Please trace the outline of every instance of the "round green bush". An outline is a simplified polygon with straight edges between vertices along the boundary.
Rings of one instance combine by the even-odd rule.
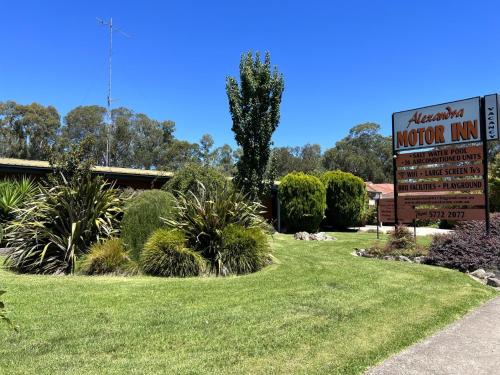
[[[98,275],[114,273],[115,274],[133,273],[133,265],[126,251],[122,240],[118,238],[111,238],[103,242],[97,242],[91,246],[88,255],[87,253],[80,263],[79,272],[86,275]]]
[[[361,178],[357,177],[350,173],[339,171],[324,172],[321,178],[326,188],[326,200],[327,206],[325,214],[326,218],[326,224],[337,227],[344,228],[351,226],[356,226],[361,225],[365,213],[367,196],[365,184]]]
[[[121,224],[121,237],[132,258],[138,260],[142,249],[150,234],[155,230],[166,226],[161,218],[171,218],[175,213],[176,200],[171,193],[161,190],[147,190],[131,198],[125,206],[123,217]]]
[[[156,229],[145,244],[141,255],[140,262],[142,269],[146,274],[158,276],[173,277],[180,277],[197,276],[204,270],[204,262],[202,257],[194,251],[186,247],[186,241],[184,236],[180,231],[164,229]]]
[[[222,244],[219,255],[220,265],[227,273],[234,274],[244,274],[258,271],[265,266],[267,257],[269,253],[269,246],[267,237],[260,228],[248,228],[238,225],[229,225],[222,231]],[[218,272],[223,274],[225,272]]]
[[[279,197],[286,228],[290,231],[304,231],[313,232],[318,230],[320,224],[323,219],[326,206],[326,199],[325,188],[322,182],[316,177],[299,172],[294,172],[285,176],[281,181],[279,187]]]
[[[190,191],[194,192],[198,192],[198,182],[200,182],[204,185],[206,190],[209,192],[223,188],[228,183],[230,183],[226,176],[217,170],[211,167],[203,166],[196,164],[187,164],[185,167],[175,173],[173,177],[164,185],[163,189],[170,192],[175,195],[179,192],[185,195]]]

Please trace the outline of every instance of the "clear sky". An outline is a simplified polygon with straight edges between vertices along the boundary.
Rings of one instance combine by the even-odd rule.
[[[176,121],[177,138],[197,142],[203,133],[212,133],[217,144],[234,143],[225,90],[225,76],[237,75],[240,55],[247,50],[270,51],[272,61],[285,76],[280,125],[273,138],[277,146],[318,143],[325,149],[344,136],[353,125],[368,121],[380,123],[385,134],[390,134],[392,112],[500,91],[500,1],[270,1],[46,1],[7,1],[3,2],[0,29],[3,45],[0,61],[0,101],[11,99],[24,104],[34,102],[55,105],[62,115],[77,105],[95,104],[106,105],[108,31],[97,24],[96,17],[113,18],[115,24],[133,36],[129,39],[115,33],[113,96],[117,99],[114,106],[125,106],[160,120],[169,119]]]

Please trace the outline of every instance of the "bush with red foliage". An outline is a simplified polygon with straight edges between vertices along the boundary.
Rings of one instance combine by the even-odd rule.
[[[449,234],[435,236],[429,248],[429,253],[424,262],[428,264],[457,269],[461,271],[473,271],[480,268],[488,270],[500,270],[500,214],[495,214],[491,216],[491,232],[490,236],[486,236],[485,229],[485,223],[482,221],[471,221],[460,224],[455,231]]]

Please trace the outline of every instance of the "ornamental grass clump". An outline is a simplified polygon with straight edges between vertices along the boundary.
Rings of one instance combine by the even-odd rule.
[[[255,272],[263,268],[266,264],[270,250],[267,238],[260,228],[246,228],[239,225],[229,225],[222,231],[222,244],[218,259],[221,268],[226,272],[232,274],[243,274]]]
[[[79,271],[85,275],[98,275],[111,274],[126,275],[136,273],[136,269],[125,248],[123,242],[120,238],[111,238],[101,242],[95,243],[91,246],[89,252],[85,255],[80,264]]]
[[[269,227],[261,215],[264,211],[261,203],[249,201],[245,195],[227,184],[220,188],[208,191],[200,182],[195,192],[190,191],[186,194],[179,193],[178,197],[177,216],[172,219],[164,219],[169,227],[179,229],[185,236],[188,246],[198,252],[208,262],[209,271],[219,275],[223,269],[223,264],[220,257],[222,244],[222,235],[225,228],[232,224],[247,228],[258,228],[263,230]]]
[[[141,254],[140,264],[144,273],[155,276],[174,277],[183,277],[196,276],[203,272],[204,266],[203,258],[197,253],[186,246],[186,240],[183,233],[177,230],[157,229],[152,234],[146,243]]]

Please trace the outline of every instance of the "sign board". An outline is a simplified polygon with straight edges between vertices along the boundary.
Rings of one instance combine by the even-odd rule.
[[[394,149],[399,151],[440,146],[470,142],[477,142],[482,140],[480,128],[480,97],[473,98],[431,106],[400,112],[393,113],[393,141]]]
[[[395,210],[394,203],[394,198],[384,199],[379,200],[378,207],[378,219],[380,222],[391,223],[395,223],[395,219],[394,210]],[[399,221],[406,223],[411,223],[415,217],[415,213],[412,207],[403,207],[399,206],[398,209],[398,217]]]
[[[397,183],[397,189],[398,193],[423,192],[452,191],[465,191],[482,190],[484,187],[484,181],[481,179],[464,179],[460,180],[431,181],[416,182],[404,183]]]
[[[485,216],[484,209],[470,209],[421,209],[415,210],[416,215],[415,219],[426,220],[447,220],[456,221],[479,220],[484,220]]]
[[[498,94],[493,94],[484,96],[484,116],[486,124],[486,140],[499,140],[500,136],[499,123],[498,124],[499,116],[498,112],[499,110],[499,101]]]
[[[415,152],[397,155],[396,162],[396,167],[406,167],[426,165],[434,164],[435,165],[440,164],[455,163],[478,162],[483,160],[483,151],[482,147],[476,146],[471,147],[451,147],[422,152]]]
[[[421,168],[413,169],[397,170],[397,176],[399,180],[412,179],[438,178],[441,177],[458,177],[465,176],[482,175],[484,170],[482,164],[472,164],[474,165],[455,166],[451,166],[432,168]]]
[[[398,205],[415,207],[416,206],[436,205],[443,206],[441,205],[458,206],[481,206],[485,204],[485,198],[484,194],[434,194],[430,195],[398,195]]]
[[[485,220],[486,230],[490,234],[487,174],[488,169],[487,150],[487,141],[500,139],[500,99],[498,93],[410,110],[393,113],[392,120],[393,144],[394,189],[393,218],[399,222],[407,222],[408,218],[430,220]],[[384,203],[380,211],[385,219],[390,218],[388,203]]]

